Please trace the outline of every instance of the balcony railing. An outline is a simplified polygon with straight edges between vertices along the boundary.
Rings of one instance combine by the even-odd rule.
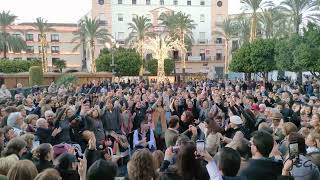
[[[208,44],[209,40],[208,42],[208,39],[199,39],[198,42],[198,44]]]

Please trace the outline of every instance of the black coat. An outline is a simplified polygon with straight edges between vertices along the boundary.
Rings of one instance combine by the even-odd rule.
[[[40,173],[46,169],[51,168],[53,168],[54,167],[52,162],[45,160],[40,160],[34,163],[38,171],[38,173]]]
[[[52,132],[52,130],[50,129],[41,128],[37,128],[35,135],[38,137],[40,144],[47,143],[49,143],[53,145],[57,144],[55,142],[55,138],[51,136]]]
[[[281,177],[283,165],[281,161],[276,161],[269,159],[253,159],[249,160],[247,168],[240,172],[240,175],[247,178],[249,180],[276,180],[280,178]]]

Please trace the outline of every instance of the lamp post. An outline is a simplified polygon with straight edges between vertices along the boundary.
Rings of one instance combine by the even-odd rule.
[[[111,39],[111,43],[107,42],[106,41],[105,46],[106,48],[111,50],[111,54],[112,62],[111,66],[112,68],[112,79],[114,79],[115,72],[114,67],[115,67],[114,60],[114,49],[117,48],[115,49],[119,48],[119,44],[117,43],[115,39]]]

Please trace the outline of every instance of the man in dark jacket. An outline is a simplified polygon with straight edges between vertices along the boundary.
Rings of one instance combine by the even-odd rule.
[[[105,107],[102,111],[102,118],[103,126],[105,131],[113,131],[117,133],[121,132],[120,129],[120,119],[121,115],[120,106],[119,108],[117,104],[116,106],[117,101],[116,103],[115,101],[115,105],[113,105],[112,100],[108,100]]]
[[[258,131],[253,134],[251,145],[252,158],[249,162],[248,167],[241,172],[240,171],[240,175],[248,179],[249,180],[276,180],[284,177],[281,176],[283,165],[281,161],[272,160],[274,159],[270,158],[269,157],[269,153],[270,154],[273,148],[274,140],[271,134],[265,131]]]

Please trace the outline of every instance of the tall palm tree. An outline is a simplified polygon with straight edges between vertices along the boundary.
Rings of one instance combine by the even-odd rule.
[[[219,27],[223,30],[221,31],[214,31],[213,34],[218,34],[224,37],[225,41],[225,73],[229,72],[228,71],[229,61],[229,45],[230,41],[235,35],[237,31],[237,26],[233,19],[227,18],[222,22],[222,24],[217,27]]]
[[[85,43],[89,49],[90,56],[91,62],[91,66],[90,71],[93,73],[97,72],[96,71],[96,63],[95,54],[96,42],[98,42],[98,41],[102,43],[109,42],[111,42],[111,39],[112,35],[108,33],[107,29],[104,29],[99,23],[99,21],[100,20],[88,18],[87,15],[83,20],[83,29],[81,29],[83,34],[83,36],[80,35],[82,34],[78,34],[78,38],[80,39],[83,38],[85,39]]]
[[[170,36],[174,40],[178,40],[179,44],[180,42],[179,49],[180,50],[182,57],[182,73],[185,73],[186,64],[185,63],[185,58],[187,51],[186,42],[192,42],[193,38],[192,37],[192,31],[195,27],[194,21],[192,20],[190,16],[184,13],[180,12],[176,13],[165,14],[165,13],[161,14],[159,18],[162,22],[161,24],[165,26]]]
[[[275,37],[275,36],[277,33],[278,27],[281,22],[283,16],[282,15],[278,10],[277,8],[266,8],[268,9],[263,9],[261,13],[258,14],[258,19],[261,25],[261,26],[263,33],[267,39]]]
[[[12,35],[7,32],[7,30],[11,28],[10,26],[13,24],[17,17],[17,16],[14,15],[9,12],[11,11],[6,12],[4,11],[0,13],[0,52],[3,52],[3,59],[6,59],[7,57],[7,52],[12,50],[15,51],[20,51],[26,49],[26,44],[24,40],[20,37],[17,37]]]
[[[257,35],[257,20],[258,22],[257,16],[257,12],[260,8],[267,7],[273,4],[271,1],[261,0],[241,0],[240,2],[242,3],[244,11],[249,11],[250,14],[251,12],[251,16],[250,33],[250,40],[251,42],[256,39]]]
[[[44,19],[40,17],[38,17],[35,22],[34,26],[37,30],[39,32],[39,36],[38,36],[41,49],[41,54],[42,68],[43,72],[48,72],[48,66],[47,51],[48,45],[47,36],[47,32],[51,30],[50,26],[48,25],[47,20]]]
[[[292,19],[296,33],[299,33],[300,27],[302,25],[303,21],[308,21],[315,22],[320,21],[319,16],[320,18],[319,8],[319,4],[314,0],[286,0],[282,2],[281,3],[279,7],[282,12],[289,18],[293,18]]]
[[[240,44],[241,45],[250,41],[250,18],[244,14],[242,14],[236,18],[236,25],[238,30],[237,33],[239,38]]]
[[[149,30],[153,29],[152,28],[152,24],[150,19],[144,16],[138,16],[133,18],[131,23],[128,23],[128,29],[131,30],[131,31],[126,41],[129,45],[134,47],[140,55],[143,61],[144,61],[144,47],[145,41],[149,39],[150,38],[154,37],[155,34]],[[140,70],[140,76],[143,76],[144,72],[144,62]]]
[[[70,41],[73,43],[77,41],[79,41],[79,43],[73,48],[73,52],[77,51],[81,46],[82,51],[82,55],[81,70],[83,71],[87,71],[87,63],[86,61],[87,57],[87,53],[85,32],[85,28],[83,20],[81,20],[78,26],[80,26],[79,27],[78,31],[74,32],[73,34],[75,37]]]

